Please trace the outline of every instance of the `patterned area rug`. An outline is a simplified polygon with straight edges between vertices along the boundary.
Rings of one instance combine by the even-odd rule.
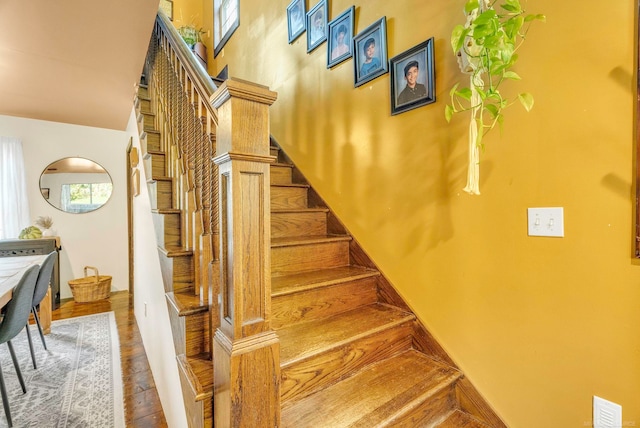
[[[119,428],[124,426],[123,392],[118,334],[113,311],[99,314],[54,321],[51,328],[51,333],[45,336],[48,350],[44,350],[36,325],[30,326],[35,350],[38,369],[34,370],[29,351],[26,332],[22,331],[12,342],[16,352],[27,388],[27,393],[23,394],[6,344],[0,346],[0,360],[8,392],[13,423],[15,427],[112,427]],[[4,412],[0,409],[0,427],[8,426]]]

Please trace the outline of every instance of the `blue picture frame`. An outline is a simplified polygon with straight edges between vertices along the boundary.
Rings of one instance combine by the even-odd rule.
[[[327,40],[328,5],[328,0],[321,0],[307,13],[306,17],[307,39],[307,53],[311,52],[321,44]]]
[[[387,51],[386,20],[386,16],[378,20],[354,37],[354,86],[358,87],[388,72]]]
[[[351,6],[328,24],[327,39],[328,39],[327,54],[327,68],[330,68],[344,61],[353,56],[353,39],[355,19],[355,6]]]
[[[293,43],[306,29],[306,0],[292,0],[287,9],[288,37],[289,44]]]

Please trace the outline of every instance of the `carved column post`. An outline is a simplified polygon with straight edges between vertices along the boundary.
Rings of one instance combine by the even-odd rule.
[[[270,327],[271,296],[270,247],[270,164],[276,160],[270,155],[268,107],[276,100],[276,94],[261,86],[238,80],[229,79],[213,94],[211,102],[218,110],[217,155],[214,161],[219,168],[220,270],[220,325],[214,337],[214,424],[216,428],[237,427],[278,427],[280,420],[280,374],[279,339]]]

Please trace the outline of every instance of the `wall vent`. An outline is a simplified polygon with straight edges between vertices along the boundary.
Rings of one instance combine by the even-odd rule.
[[[593,398],[593,424],[594,428],[618,428],[622,427],[622,407],[619,405],[599,397],[595,396]]]

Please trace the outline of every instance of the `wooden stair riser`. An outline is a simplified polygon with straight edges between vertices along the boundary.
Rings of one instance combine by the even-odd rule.
[[[206,388],[199,384],[199,380],[205,376],[213,377],[212,369],[208,374],[197,373],[197,370],[189,364],[189,360],[183,356],[178,356],[179,375],[187,419],[187,423],[189,427],[194,427],[213,428],[213,424],[212,387]],[[202,389],[209,389],[203,393]]]
[[[181,245],[180,227],[181,227],[180,212],[173,212],[171,213],[153,213],[153,220],[156,237],[158,245],[164,248],[171,247],[177,247]]]
[[[334,267],[345,266],[349,264],[349,241],[334,241],[336,242],[317,243],[305,245],[296,245],[272,248],[271,261],[271,271],[273,276],[281,275],[298,272]]]
[[[204,337],[208,329],[208,312],[194,314],[185,316],[181,316],[174,310],[170,310],[170,317],[176,352],[177,355],[183,354],[188,357],[200,354],[206,351],[204,347],[205,342]]]
[[[151,100],[148,98],[138,97],[139,105],[138,103],[139,107],[141,113],[151,113]]]
[[[338,381],[350,373],[361,369],[374,362],[397,354],[409,349],[411,345],[411,323],[407,322],[401,325],[371,334],[307,359],[287,365],[281,368],[281,396],[283,404],[301,399]]]
[[[141,147],[143,155],[149,152],[156,152],[161,151],[160,138],[160,133],[153,131],[145,131],[144,134],[145,135],[144,142],[141,141]]]
[[[140,84],[137,89],[137,94],[139,98],[147,98],[149,97],[148,86],[146,85]]]
[[[155,114],[150,113],[142,111],[141,113],[143,118],[143,129],[146,131],[151,131],[156,130],[155,125]]]
[[[165,287],[165,292],[188,292],[194,294],[193,285],[194,278],[192,256],[190,255],[184,255],[175,257],[167,256],[160,251],[160,260],[161,270]],[[167,287],[171,287],[171,289],[167,289]]]
[[[164,177],[167,175],[165,169],[165,154],[161,152],[148,152],[143,158],[145,165],[145,171],[149,172],[152,178]]]
[[[173,193],[172,179],[157,179],[152,181],[156,182],[155,183],[155,189],[154,193],[155,195],[156,209],[169,209],[173,208],[173,198],[172,191]]]
[[[307,208],[308,202],[308,189],[305,187],[293,187],[271,186],[271,194],[270,201],[272,210],[281,209],[296,209]]]
[[[276,164],[271,166],[270,171],[270,184],[292,184],[292,167],[288,165],[280,165]]]
[[[295,323],[321,319],[354,309],[358,307],[371,304],[377,302],[377,293],[376,278],[367,278],[361,280],[351,281],[331,286],[301,291],[291,295],[276,296],[272,298],[272,317],[271,322],[272,328],[277,329]]]
[[[272,212],[271,217],[271,238],[310,236],[317,236],[326,234],[327,226],[327,213],[323,211],[318,211],[311,210],[307,211],[300,211]]]

